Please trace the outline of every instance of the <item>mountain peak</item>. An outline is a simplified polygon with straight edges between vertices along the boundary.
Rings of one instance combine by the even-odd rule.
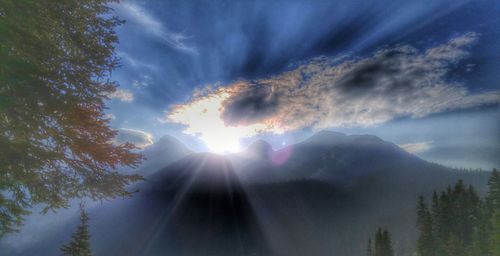
[[[307,139],[306,142],[310,143],[321,144],[328,144],[342,142],[346,141],[347,135],[343,133],[325,130],[323,130],[316,133]]]
[[[166,143],[182,143],[178,139],[170,135],[163,135],[158,141],[157,143],[163,144]]]
[[[185,144],[184,145],[181,141],[174,137],[170,135],[164,135],[157,141],[145,149],[145,152],[149,151],[153,151],[167,149],[177,150],[186,151],[184,152],[190,151]]]
[[[142,175],[146,176],[159,169],[183,157],[192,153],[192,152],[188,147],[175,137],[168,135],[164,135],[157,141],[143,150],[142,154],[148,159],[142,162],[138,170]]]
[[[252,155],[262,157],[266,157],[270,155],[273,151],[272,146],[267,142],[263,140],[259,139],[251,144],[251,145],[247,147],[246,152]]]
[[[383,140],[382,139],[375,135],[363,134],[365,135],[354,135],[348,136],[352,138],[350,139],[354,141],[359,141],[367,143],[376,143],[387,142]]]
[[[208,186],[216,186],[212,188],[220,188],[228,182],[233,183],[238,182],[235,175],[231,162],[224,156],[209,152],[201,152],[188,155],[159,170],[149,179],[153,181],[153,185],[156,189],[160,189],[171,186],[185,186],[189,182],[190,189],[205,188]]]

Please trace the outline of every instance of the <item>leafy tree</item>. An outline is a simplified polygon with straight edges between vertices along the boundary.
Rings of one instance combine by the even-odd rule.
[[[123,175],[113,170],[120,166],[136,167],[142,156],[130,151],[135,147],[130,144],[114,145],[111,141],[117,133],[109,127],[109,121],[104,117],[105,101],[116,89],[117,83],[109,80],[111,72],[120,64],[115,54],[115,45],[118,40],[114,29],[123,22],[112,14],[109,5],[114,0],[68,0],[62,1],[36,0],[1,0],[0,5],[0,219],[0,235],[16,230],[22,223],[23,217],[29,213],[28,209],[35,204],[44,204],[44,211],[66,207],[70,198],[90,197],[95,200],[130,195],[125,186],[141,178],[136,175]]]
[[[92,255],[91,251],[90,240],[89,226],[88,224],[89,218],[85,210],[84,204],[82,202],[80,205],[80,221],[81,223],[77,226],[77,230],[75,232],[72,236],[72,241],[66,245],[64,245],[60,248],[64,255],[73,256],[90,256]]]

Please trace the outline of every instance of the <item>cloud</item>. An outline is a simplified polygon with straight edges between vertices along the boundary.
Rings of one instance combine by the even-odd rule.
[[[158,71],[158,67],[152,64],[147,63],[136,59],[126,52],[122,51],[117,51],[118,56],[132,67],[136,69],[142,69],[142,68],[151,70],[156,72]]]
[[[152,76],[144,75],[143,74],[142,79],[138,80],[133,80],[131,85],[139,89],[142,89],[150,86],[153,81],[154,80],[150,77]]]
[[[427,142],[422,142],[414,143],[402,144],[398,146],[402,148],[406,151],[410,153],[415,154],[425,152],[429,150],[433,147],[433,142],[431,141],[425,141]]]
[[[266,127],[260,124],[241,126],[227,127],[224,122],[220,117],[220,108],[223,102],[230,97],[230,93],[215,93],[195,99],[190,105],[177,105],[172,112],[167,116],[167,120],[186,125],[187,127],[184,132],[191,135],[198,135],[212,151],[221,152],[231,152],[238,151],[240,147],[239,139],[243,137],[250,137],[262,131]],[[159,121],[162,122],[161,118]]]
[[[305,128],[318,128],[378,125],[400,117],[421,118],[430,114],[500,103],[500,91],[472,94],[461,84],[448,79],[447,74],[462,60],[468,56],[468,48],[479,38],[477,33],[467,33],[451,39],[447,42],[421,51],[409,45],[404,45],[382,49],[365,58],[352,58],[346,57],[334,59],[323,57],[313,59],[289,71],[269,78],[252,81],[242,80],[224,87],[221,86],[195,92],[190,102],[174,106],[167,116],[171,121],[187,125],[187,132],[193,134],[207,133],[206,128],[194,124],[205,111],[212,111],[210,120],[214,122],[223,122],[225,127],[255,127],[245,135],[263,132],[280,133]],[[205,106],[207,102],[211,102],[210,109]]]
[[[126,142],[132,143],[133,144],[139,148],[143,148],[153,144],[153,137],[152,135],[148,133],[143,131],[125,128],[118,128],[118,133],[114,140],[114,143],[119,144],[117,145],[122,144]]]
[[[189,38],[181,33],[172,32],[167,30],[163,24],[151,14],[137,4],[129,1],[125,1],[118,4],[114,5],[115,9],[121,17],[128,21],[136,24],[142,27],[144,31],[151,35],[160,39],[165,43],[175,49],[185,52],[192,53],[196,53],[196,49],[194,47],[186,45],[185,40]]]
[[[116,120],[116,116],[114,114],[110,113],[106,114],[105,113],[104,118],[111,120],[110,121]]]
[[[123,89],[117,88],[114,92],[108,95],[109,98],[112,99],[117,99],[123,102],[132,102],[134,99],[134,95],[130,91]]]

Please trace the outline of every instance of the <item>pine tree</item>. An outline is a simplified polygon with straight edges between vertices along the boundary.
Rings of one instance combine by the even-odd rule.
[[[110,79],[112,71],[119,67],[119,60],[114,51],[118,38],[114,29],[124,22],[113,15],[110,3],[117,0],[75,0],[53,1],[1,0],[0,5],[0,166],[1,173],[0,186],[0,235],[17,230],[33,205],[40,204],[46,211],[68,206],[69,199],[89,197],[96,200],[132,194],[126,190],[127,185],[142,178],[137,175],[126,175],[113,171],[122,166],[136,167],[142,157],[132,151],[135,147],[129,143],[118,145],[111,143],[117,132],[111,128],[104,112],[106,108],[105,102],[115,91],[118,84]]]
[[[444,242],[443,246],[445,255],[450,256],[456,256],[463,255],[464,251],[460,250],[460,241],[458,237],[455,234],[451,233],[447,236],[447,240]]]
[[[480,255],[487,256],[491,255],[490,248],[490,244],[491,228],[492,230],[490,219],[491,221],[491,215],[489,212],[489,208],[486,202],[482,201],[481,200],[481,204],[478,219],[478,224],[474,231],[473,236],[473,240],[472,247],[469,254],[472,256],[475,255]]]
[[[498,210],[493,214],[492,223],[492,234],[490,240],[490,249],[491,255],[496,256],[500,256],[500,210],[496,209]]]
[[[369,255],[376,256],[393,256],[394,254],[394,250],[393,250],[391,238],[389,233],[387,230],[383,230],[379,228],[376,233],[374,241],[375,245],[374,243],[373,251],[371,245],[371,240],[369,240],[369,250],[368,248]]]
[[[372,242],[370,238],[368,241],[367,254],[367,256],[373,256],[372,246]]]
[[[488,200],[490,205],[491,211],[491,216],[490,220],[491,228],[489,243],[490,243],[490,249],[491,255],[496,256],[500,256],[500,175],[497,169],[493,169],[491,176],[488,183],[489,187]]]
[[[418,255],[424,256],[428,256],[432,255],[433,251],[433,243],[434,241],[432,231],[433,233],[432,226],[432,217],[425,203],[423,196],[420,196],[418,200],[417,213],[417,226],[419,233],[419,237],[417,243],[417,249]],[[438,203],[434,202],[436,195],[434,193],[433,205]]]
[[[375,241],[374,248],[374,256],[384,256],[383,239],[382,230],[383,229],[379,228],[378,229],[375,236],[374,243]]]
[[[488,193],[487,200],[490,205],[491,209],[496,209],[500,208],[500,174],[497,169],[493,169],[493,170],[490,177],[488,181],[489,190]]]
[[[382,234],[383,248],[383,256],[394,256],[394,251],[392,245],[392,240],[390,235],[388,231],[386,230],[384,230]]]
[[[487,225],[484,221],[490,219],[483,216],[484,201],[479,196],[472,186],[466,186],[460,179],[453,187],[449,186],[446,190],[439,195],[435,192],[432,197],[432,203],[431,210],[428,209],[424,201],[423,197],[419,197],[417,208],[417,226],[419,231],[419,235],[417,243],[417,253],[421,256],[442,256],[477,255],[486,256],[488,251],[485,247],[489,247],[487,232]]]
[[[89,218],[85,210],[84,204],[82,202],[80,205],[80,223],[77,227],[77,229],[72,236],[72,241],[66,245],[64,245],[60,248],[64,255],[73,256],[90,256],[92,255],[91,251],[90,240],[89,226],[88,224]]]

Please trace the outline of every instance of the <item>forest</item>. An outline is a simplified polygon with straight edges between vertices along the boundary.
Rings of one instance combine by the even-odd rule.
[[[485,198],[481,198],[473,186],[466,186],[461,179],[453,186],[448,186],[446,190],[439,193],[435,191],[432,196],[432,200],[428,206],[423,196],[418,197],[417,212],[417,221],[416,225],[418,229],[417,256],[446,256],[450,255],[467,256],[489,255],[494,256],[500,255],[500,176],[498,170],[494,169],[488,181],[488,191]],[[371,238],[368,242],[367,256],[394,256],[393,245],[388,231],[379,229],[376,234],[373,245]]]

